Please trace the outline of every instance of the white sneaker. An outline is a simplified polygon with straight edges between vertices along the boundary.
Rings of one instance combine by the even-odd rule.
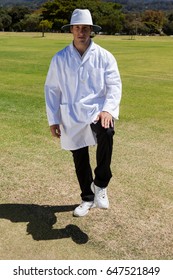
[[[79,217],[85,216],[89,211],[90,209],[94,207],[94,201],[88,201],[90,202],[84,201],[82,201],[80,205],[77,207],[75,209],[73,213],[74,216]]]
[[[105,188],[101,188],[97,186],[93,183],[92,182],[91,188],[94,194],[95,194],[94,203],[96,207],[104,209],[108,209],[109,207],[109,202],[107,194],[107,189]]]

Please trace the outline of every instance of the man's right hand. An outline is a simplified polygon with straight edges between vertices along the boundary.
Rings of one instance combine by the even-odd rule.
[[[51,133],[53,137],[55,137],[60,138],[61,137],[61,133],[60,128],[58,124],[54,124],[56,125],[51,125],[50,128]]]

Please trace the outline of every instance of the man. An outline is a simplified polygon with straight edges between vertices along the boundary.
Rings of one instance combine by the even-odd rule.
[[[96,207],[106,209],[109,207],[109,201],[107,195],[107,187],[112,175],[110,167],[112,154],[114,127],[114,119],[118,119],[121,96],[121,81],[116,61],[111,53],[94,43],[91,39],[91,32],[97,32],[102,28],[97,25],[93,25],[92,18],[89,10],[85,9],[76,9],[72,14],[70,24],[63,26],[63,30],[70,30],[73,35],[73,42],[54,56],[50,65],[45,85],[45,94],[47,115],[52,135],[61,139],[61,147],[72,152],[76,173],[81,191],[82,202],[74,211],[74,216],[85,216],[91,208]],[[95,175],[94,180],[90,164],[89,153],[89,146],[97,144],[96,158],[97,162],[97,166],[94,171]]]

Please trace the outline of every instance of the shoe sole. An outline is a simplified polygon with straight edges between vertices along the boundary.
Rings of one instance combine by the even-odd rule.
[[[81,215],[73,213],[73,216],[76,217],[83,217],[87,215],[89,211],[89,209],[85,214]]]

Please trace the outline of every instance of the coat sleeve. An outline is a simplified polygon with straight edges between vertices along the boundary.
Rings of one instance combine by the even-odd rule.
[[[54,56],[51,61],[47,75],[44,89],[45,93],[46,111],[49,125],[60,124],[60,105],[61,95],[61,91],[59,87],[58,78],[57,64],[56,60],[56,56]]]
[[[108,53],[107,62],[107,64],[105,70],[105,78],[106,92],[106,96],[103,108],[103,111],[107,111],[108,112],[116,119],[118,119],[119,113],[119,107],[121,99],[122,93],[122,84],[120,75],[116,60],[115,60],[114,56],[110,53]]]

